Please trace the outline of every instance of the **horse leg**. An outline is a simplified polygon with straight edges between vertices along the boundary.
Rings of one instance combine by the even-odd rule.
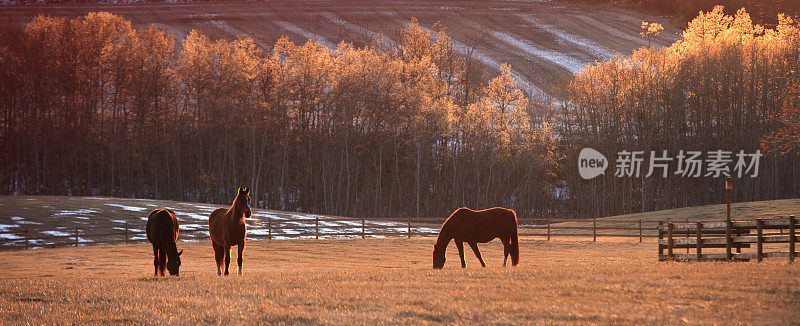
[[[238,246],[238,275],[242,275],[243,252],[244,246],[244,240],[242,240],[242,241]]]
[[[463,242],[456,241],[456,245],[458,250],[461,262],[462,268],[465,268],[466,266],[464,256],[463,246]]]
[[[482,266],[482,267],[486,267],[485,263],[484,262],[478,249],[477,244],[476,242],[470,242],[468,243],[474,252],[476,256],[479,260]]]
[[[164,273],[166,265],[167,258],[166,255],[166,250],[160,248],[159,253],[158,262],[158,266],[160,273],[161,277],[162,276],[166,275]]]
[[[503,265],[501,266],[505,267],[507,264],[507,259],[510,253],[509,246],[510,248],[510,240],[508,241],[503,241],[501,238],[501,241],[504,247],[504,258]]]
[[[154,275],[157,276],[158,276],[158,272],[159,262],[158,258],[159,252],[158,248],[154,245],[153,244],[154,260]]]
[[[225,268],[224,275],[229,275],[230,255],[230,250],[231,246],[227,245],[224,245],[224,250]]]
[[[223,247],[212,243],[213,248],[215,253],[215,259],[217,270],[217,276],[221,275],[221,267],[223,260],[224,256]]]

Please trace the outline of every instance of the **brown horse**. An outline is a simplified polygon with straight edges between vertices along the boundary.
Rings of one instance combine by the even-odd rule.
[[[179,224],[174,212],[168,209],[154,209],[148,216],[146,227],[147,240],[152,244],[154,255],[155,275],[158,276],[160,270],[161,276],[164,276],[164,268],[168,269],[170,275],[179,276],[179,268],[181,264],[180,257],[183,251],[177,252],[176,243],[179,231]]]
[[[477,243],[487,243],[496,238],[500,239],[504,246],[504,259],[503,266],[506,266],[507,258],[511,254],[513,266],[519,265],[518,225],[516,215],[513,210],[498,207],[477,211],[462,207],[455,211],[442,225],[433,253],[433,268],[440,269],[445,265],[445,250],[451,240],[455,240],[461,261],[462,268],[466,268],[463,249],[464,241],[469,244],[483,267],[486,266],[477,247]]]
[[[238,246],[238,274],[242,276],[242,255],[245,244],[246,232],[245,218],[249,218],[251,215],[249,189],[240,187],[234,200],[232,205],[228,209],[222,208],[217,209],[212,212],[209,219],[209,229],[217,267],[217,274],[221,275],[220,267],[224,256],[225,263],[225,269],[224,274],[229,276],[230,254],[230,250],[233,245]]]

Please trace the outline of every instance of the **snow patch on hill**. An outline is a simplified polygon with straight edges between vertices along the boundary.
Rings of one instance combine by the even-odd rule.
[[[573,73],[577,73],[587,63],[557,51],[541,49],[527,40],[517,38],[509,34],[501,32],[492,32],[492,35],[496,38],[518,49],[529,55],[534,56],[553,63],[566,69]]]
[[[546,24],[541,22],[532,15],[528,14],[519,14],[518,16],[527,22],[536,26],[537,28],[542,29],[553,35],[559,39],[561,43],[568,43],[583,49],[597,58],[601,60],[609,60],[616,52],[577,35],[571,34],[552,25]]]
[[[333,50],[337,48],[336,45],[329,42],[319,35],[287,22],[281,21],[274,22],[279,26],[285,30],[296,34],[308,40],[317,42],[321,44],[327,48]]]

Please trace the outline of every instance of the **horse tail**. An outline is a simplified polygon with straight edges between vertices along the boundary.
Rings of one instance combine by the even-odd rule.
[[[518,231],[518,225],[517,221],[516,214],[512,211],[514,218],[514,223],[510,241],[510,254],[512,258],[512,265],[515,266],[519,264],[519,254]]]

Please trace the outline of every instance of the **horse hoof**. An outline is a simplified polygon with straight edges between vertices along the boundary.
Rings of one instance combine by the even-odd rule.
[[[242,271],[240,269],[238,272],[238,275],[243,275]]]
[[[220,270],[219,272],[218,270],[217,275],[220,276],[221,274]]]

